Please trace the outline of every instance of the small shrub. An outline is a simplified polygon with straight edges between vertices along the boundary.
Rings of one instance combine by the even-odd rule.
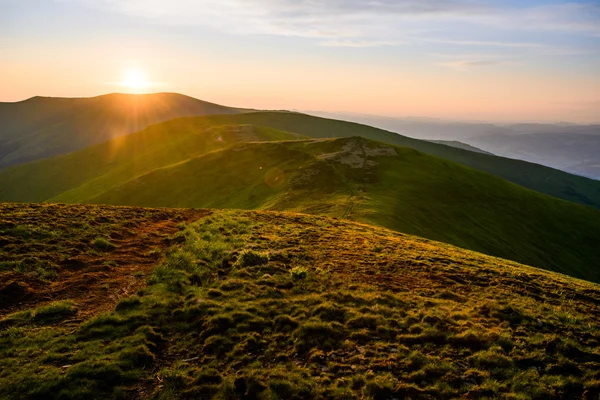
[[[451,337],[449,341],[453,346],[458,347],[464,347],[469,348],[475,350],[480,350],[489,347],[489,342],[486,336],[481,332],[476,331],[472,330],[467,330],[455,336]]]
[[[338,347],[343,331],[343,326],[338,323],[329,323],[318,321],[309,321],[299,326],[294,333],[297,339],[296,342],[296,346],[299,351],[304,351],[314,347],[324,350],[330,350]]]
[[[280,315],[275,318],[274,323],[276,330],[279,331],[285,332],[293,330],[297,328],[299,324],[297,320],[294,319],[287,315]]]
[[[364,328],[373,330],[377,329],[378,325],[379,325],[385,322],[379,316],[371,314],[368,314],[353,318],[348,321],[348,327],[356,329],[357,328]]]
[[[513,366],[513,361],[508,357],[502,354],[501,350],[498,346],[498,348],[492,348],[488,350],[478,352],[469,358],[476,366],[484,369],[499,368],[509,368]]]
[[[389,373],[379,375],[375,376],[372,380],[367,382],[365,389],[364,390],[366,396],[371,396],[375,399],[384,399],[393,398],[395,394],[394,388],[397,386],[398,382],[394,376]]]
[[[346,310],[343,308],[333,304],[326,302],[328,303],[323,303],[315,307],[312,311],[312,315],[320,317],[322,320],[331,322],[332,321],[340,322],[344,322],[346,317]]]
[[[126,349],[120,352],[119,358],[122,363],[127,366],[140,367],[149,366],[153,364],[155,359],[154,355],[150,351],[146,345],[140,345],[135,347]]]
[[[54,280],[58,277],[58,273],[57,271],[53,269],[49,269],[41,267],[36,268],[36,273],[39,279],[44,280],[50,281]]]
[[[236,394],[235,398],[241,398],[256,399],[260,398],[261,394],[267,389],[263,382],[256,376],[249,374],[245,376],[240,376],[235,379],[234,384],[234,390]]]
[[[313,397],[313,387],[310,381],[305,380],[297,375],[288,373],[285,377],[279,378],[271,378],[269,382],[269,387],[276,398],[283,399],[304,399]]]
[[[135,296],[131,296],[133,297],[126,298],[121,300],[116,306],[116,311],[125,311],[134,309],[138,308],[141,304],[139,297]]]
[[[70,302],[56,302],[36,309],[36,310],[33,316],[33,322],[41,324],[50,324],[58,322],[67,318],[73,316],[77,313],[77,308]]]
[[[262,265],[268,263],[269,259],[268,255],[266,254],[259,253],[253,250],[243,250],[239,255],[237,260],[235,264],[238,267],[248,267]]]
[[[247,283],[244,281],[236,279],[230,279],[220,284],[220,289],[224,291],[234,291],[242,289]]]
[[[218,384],[222,382],[222,378],[218,371],[212,368],[203,368],[195,379],[193,383],[197,385],[204,384]]]
[[[167,392],[175,393],[179,391],[188,386],[191,380],[189,376],[189,372],[187,368],[184,367],[177,363],[174,367],[162,369],[158,374],[160,377],[164,386],[162,390],[163,392]]]
[[[216,315],[210,318],[207,324],[210,332],[215,333],[222,333],[234,327],[235,327],[235,323],[233,319],[230,315],[226,315],[220,314],[222,315]]]
[[[95,381],[98,385],[115,386],[123,381],[123,372],[119,366],[114,363],[94,359],[79,363],[70,368],[67,373],[67,377],[75,382],[79,380],[86,380]]]
[[[117,247],[116,246],[105,238],[101,237],[96,237],[92,242],[93,247],[94,247],[99,250],[105,251],[109,251],[113,250]]]
[[[233,342],[227,338],[223,336],[219,335],[215,335],[210,337],[205,341],[203,351],[208,354],[221,355],[226,354],[233,346]]]
[[[302,267],[294,267],[291,271],[291,275],[293,280],[299,280],[306,279],[308,275],[308,271],[306,268]]]

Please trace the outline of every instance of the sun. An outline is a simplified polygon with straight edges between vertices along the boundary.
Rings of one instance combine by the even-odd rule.
[[[141,90],[146,89],[149,85],[149,83],[144,72],[140,70],[136,69],[130,69],[125,72],[124,78],[122,82],[123,86],[125,86],[133,90]]]

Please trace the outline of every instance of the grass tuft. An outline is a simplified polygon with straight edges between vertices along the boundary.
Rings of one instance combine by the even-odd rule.
[[[116,249],[116,245],[115,245],[105,238],[101,237],[96,237],[92,242],[92,246],[99,250],[106,251],[110,251]]]

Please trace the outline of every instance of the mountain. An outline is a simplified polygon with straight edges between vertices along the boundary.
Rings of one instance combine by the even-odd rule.
[[[260,122],[274,126],[293,125],[298,118],[310,125],[296,124],[297,131],[316,134],[325,132],[349,134],[357,129],[370,133],[372,128],[335,121],[304,119],[302,115],[283,113],[260,113],[244,115],[183,118],[152,126],[142,131],[66,155],[10,168],[0,171],[0,199],[14,201],[40,201],[168,207],[204,207],[281,210],[333,216],[371,223],[497,256],[595,281],[600,278],[599,271],[593,267],[600,259],[594,239],[600,236],[600,215],[598,211],[537,193],[488,174],[405,147],[398,147],[358,137],[322,139],[307,139],[305,135],[257,125],[232,125],[225,122]],[[427,145],[484,157],[488,156],[425,142]],[[321,128],[318,123],[340,125],[347,130]],[[375,130],[379,135],[397,135]]]
[[[430,142],[449,146],[474,152],[479,153],[490,155],[495,155],[493,154],[485,151],[481,149],[459,141],[441,140],[429,140]]]
[[[284,399],[451,399],[455,398],[594,399],[599,397],[598,368],[600,361],[600,286],[594,284],[389,230],[341,220],[290,213],[244,211],[149,209],[122,207],[39,204],[0,204],[0,259],[0,398],[5,399],[217,399],[277,398]]]
[[[213,104],[175,93],[139,94],[111,94],[89,98],[66,98],[34,97],[24,101],[12,103],[0,103],[0,168],[70,152],[95,144],[143,129],[152,124],[179,117],[214,114],[232,114],[243,110]]]

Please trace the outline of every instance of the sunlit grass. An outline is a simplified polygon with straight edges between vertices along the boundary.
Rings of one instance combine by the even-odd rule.
[[[260,212],[220,211],[182,228],[168,242],[175,243],[148,279],[148,286],[116,304],[116,309],[71,326],[61,326],[61,321],[72,316],[72,304],[64,303],[21,311],[2,320],[0,331],[0,398],[88,398],[139,397],[164,399],[209,397],[220,398],[419,398],[577,398],[600,394],[595,366],[600,362],[598,344],[600,327],[594,315],[600,291],[596,285],[433,242],[359,224],[295,214]],[[529,284],[529,292],[516,293],[513,286]]]

